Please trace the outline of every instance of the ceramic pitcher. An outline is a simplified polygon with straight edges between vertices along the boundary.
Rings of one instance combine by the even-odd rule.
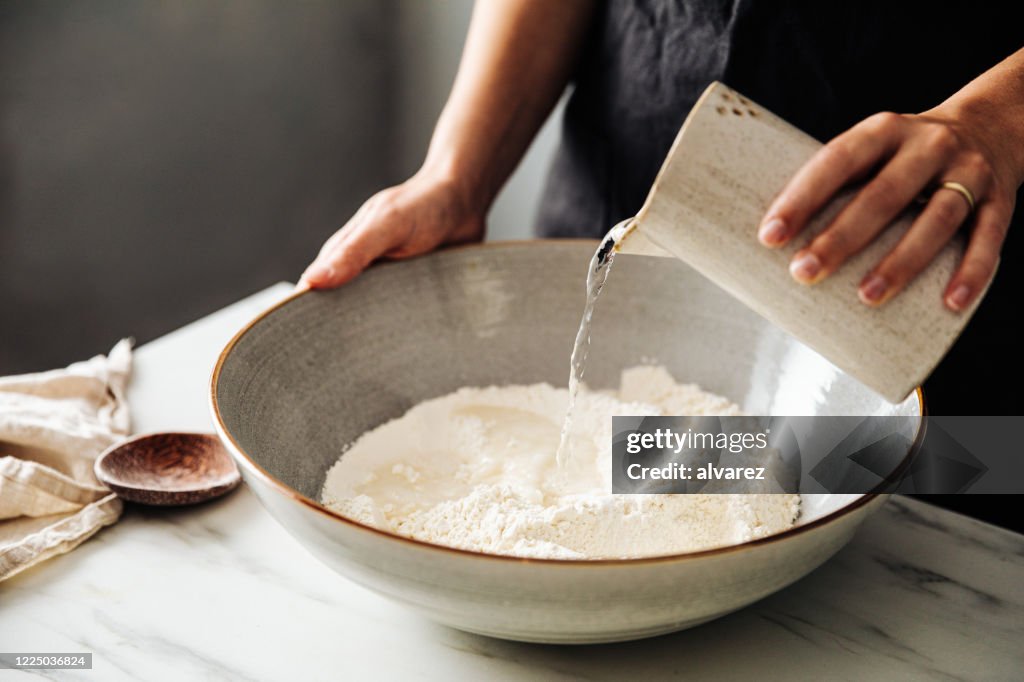
[[[857,286],[865,275],[895,244],[912,223],[913,215],[905,214],[830,277],[812,287],[799,284],[787,273],[791,256],[820,232],[853,196],[853,189],[841,194],[812,220],[802,233],[783,248],[768,249],[756,238],[757,228],[770,203],[802,165],[822,146],[819,142],[723,84],[711,84],[686,119],[638,216],[615,227],[620,252],[650,255],[675,255],[766,318],[892,402],[899,402],[921,384],[947,352],[972,315],[980,296],[968,310],[955,314],[943,305],[943,292],[965,249],[962,239],[953,240],[902,293],[876,309],[862,304],[857,297]]]

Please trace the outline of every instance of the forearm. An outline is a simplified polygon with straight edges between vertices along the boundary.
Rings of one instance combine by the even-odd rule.
[[[1024,49],[1021,49],[979,76],[936,108],[934,112],[952,118],[976,129],[977,133],[991,149],[993,158],[1002,159],[1008,166],[1007,171],[1019,185],[1024,181]]]
[[[461,184],[479,207],[485,211],[521,158],[539,128],[566,87],[593,13],[594,0],[561,0],[554,2],[535,0],[480,0],[475,8],[468,37],[452,92],[437,125],[421,172],[450,178]]]

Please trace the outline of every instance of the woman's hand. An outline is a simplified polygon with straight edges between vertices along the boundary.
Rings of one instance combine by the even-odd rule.
[[[931,195],[903,239],[862,279],[857,294],[863,303],[877,307],[897,294],[930,263],[964,223],[973,226],[968,248],[944,295],[945,305],[956,312],[965,309],[984,289],[993,274],[1013,211],[1016,191],[1023,177],[1014,152],[1004,152],[996,121],[973,116],[952,100],[923,115],[875,114],[829,142],[797,173],[767,211],[757,236],[764,245],[777,248],[793,239],[840,188],[854,182],[864,182],[863,187],[826,229],[792,257],[790,274],[802,284],[815,284],[837,270],[848,258],[860,251],[918,197]],[[963,193],[941,186],[946,182],[960,183],[974,197],[973,209]]]
[[[315,260],[302,275],[299,285],[314,288],[332,288],[348,282],[377,258],[405,258],[428,252],[441,245],[480,240],[484,232],[486,208],[474,204],[456,181],[421,172],[403,184],[380,191],[366,201],[353,217],[324,244]]]

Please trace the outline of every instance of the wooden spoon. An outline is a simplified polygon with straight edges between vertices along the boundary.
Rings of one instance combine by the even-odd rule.
[[[239,485],[241,478],[235,463],[215,435],[200,433],[158,433],[138,436],[111,447],[95,460],[94,471],[98,479],[123,499],[142,504],[168,506],[195,504],[223,495]]]

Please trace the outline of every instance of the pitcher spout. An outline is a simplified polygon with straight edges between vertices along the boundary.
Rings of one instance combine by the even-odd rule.
[[[609,233],[614,240],[616,252],[635,255],[670,257],[671,253],[652,242],[641,228],[641,224],[639,218],[630,218],[615,225]]]

